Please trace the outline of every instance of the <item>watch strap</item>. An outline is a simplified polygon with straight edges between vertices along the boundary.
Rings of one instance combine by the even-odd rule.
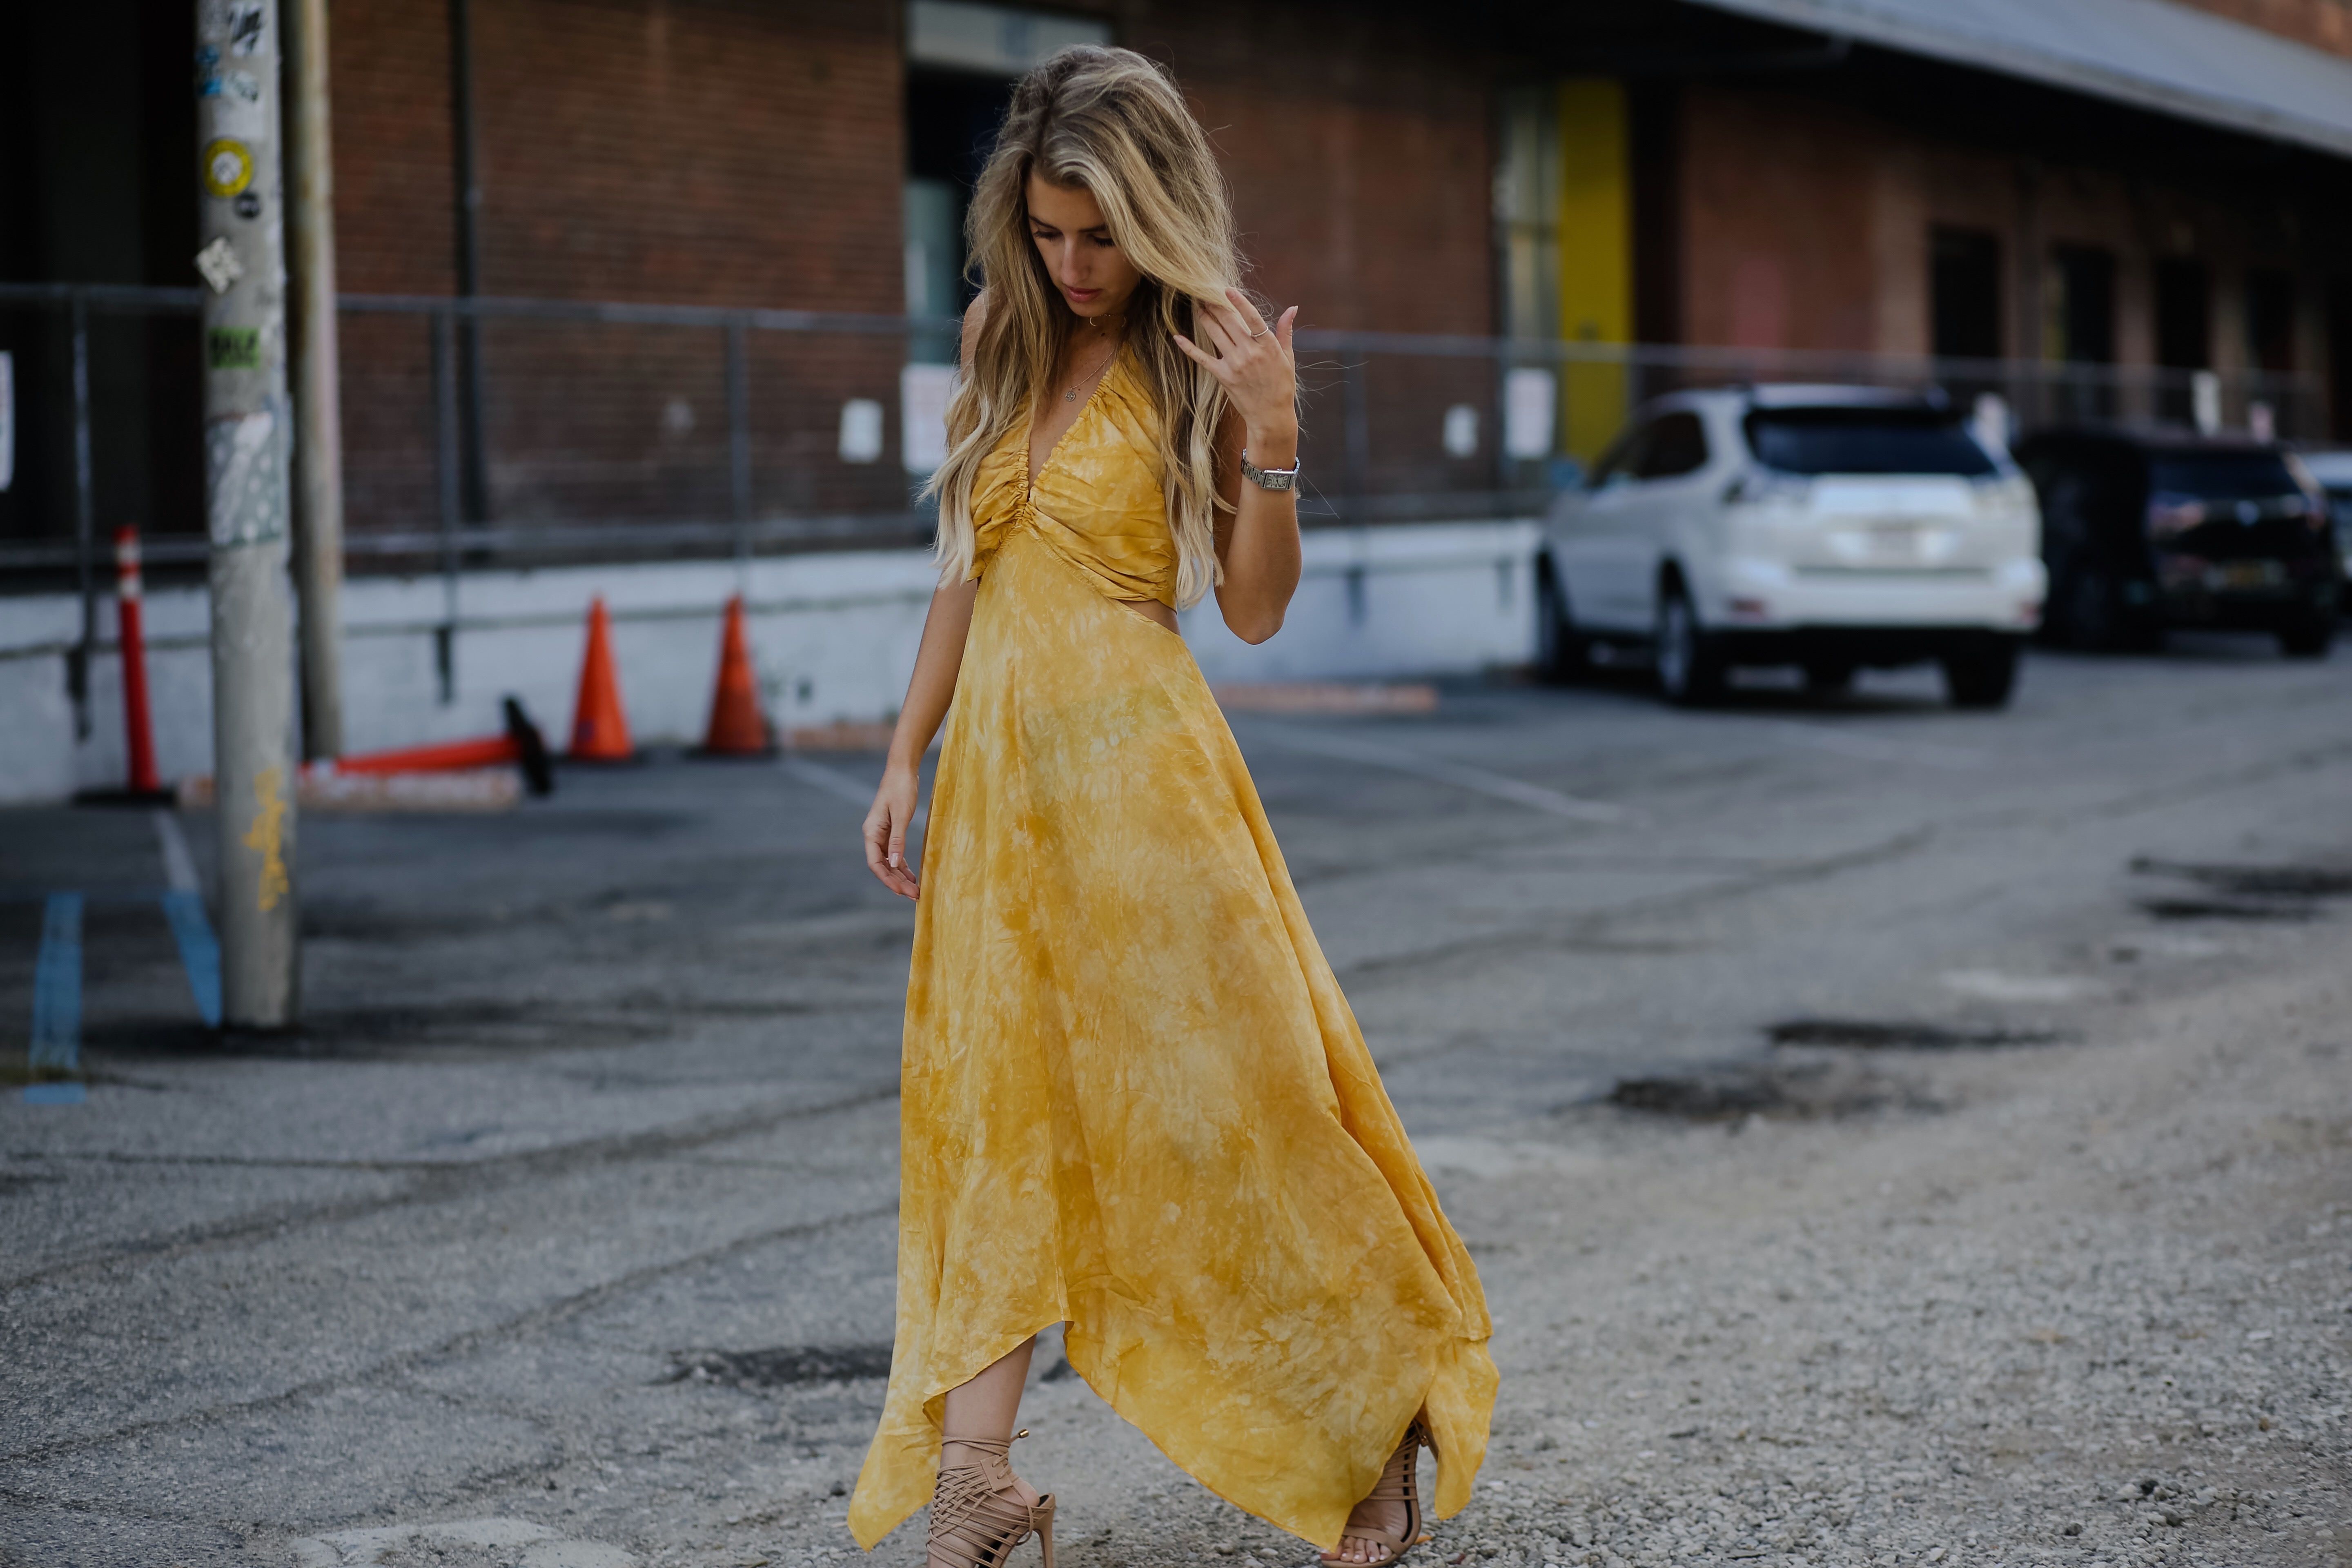
[[[1244,447],[1241,457],[1241,470],[1244,478],[1259,488],[1268,491],[1286,491],[1294,489],[1301,468],[1301,460],[1296,459],[1288,468],[1267,470],[1260,468],[1251,461]]]

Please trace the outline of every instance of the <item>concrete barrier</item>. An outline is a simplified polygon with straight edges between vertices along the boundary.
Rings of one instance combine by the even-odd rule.
[[[724,600],[743,591],[764,710],[786,729],[882,720],[896,712],[913,659],[934,577],[921,552],[817,553],[756,561],[743,578],[730,563],[680,563],[472,573],[458,577],[450,691],[443,700],[436,634],[448,617],[442,578],[359,578],[347,584],[343,597],[346,743],[356,752],[496,732],[501,696],[517,694],[558,746],[567,734],[590,595],[606,596],[629,721],[640,745],[698,744],[709,714]],[[1231,636],[1209,602],[1184,615],[1182,626],[1207,677],[1216,682],[1459,675],[1526,661],[1532,648],[1532,523],[1479,522],[1316,531],[1307,536],[1306,575],[1281,634],[1255,647]],[[119,660],[110,639],[92,665],[90,734],[76,739],[65,671],[80,618],[72,595],[0,598],[0,803],[45,802],[126,777]],[[207,602],[202,589],[150,589],[146,611],[158,769],[165,779],[212,771]],[[101,628],[111,639],[113,605],[101,606]]]

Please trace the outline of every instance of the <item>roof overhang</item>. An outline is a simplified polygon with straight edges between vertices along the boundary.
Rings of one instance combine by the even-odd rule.
[[[1688,0],[1717,10],[2030,80],[2210,125],[2352,157],[2352,61],[2166,0]]]

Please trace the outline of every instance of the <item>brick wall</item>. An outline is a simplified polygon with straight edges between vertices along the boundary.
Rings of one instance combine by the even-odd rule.
[[[1255,285],[1277,300],[1302,304],[1301,321],[1316,326],[1407,331],[1489,332],[1494,320],[1490,227],[1492,136],[1485,59],[1461,51],[1456,35],[1433,15],[1409,21],[1365,15],[1362,8],[1160,5],[1121,15],[1120,40],[1171,66],[1223,156]]]
[[[901,66],[897,7],[730,0],[474,0],[473,46],[483,292],[493,295],[895,312],[900,308]],[[722,340],[714,331],[496,321],[481,330],[492,521],[724,516],[729,512]],[[457,287],[448,7],[440,0],[341,0],[335,28],[339,256],[345,291],[449,294]],[[906,492],[894,461],[851,468],[832,460],[839,403],[852,395],[894,403],[899,345],[892,339],[803,338],[761,333],[751,342],[755,511],[898,508]],[[348,500],[353,531],[430,529],[437,520],[433,373],[427,324],[417,317],[358,315],[343,323]]]
[[[484,291],[497,293],[893,311],[904,298],[898,229],[903,165],[899,42],[895,6],[734,0],[476,0],[476,56],[484,201]]]
[[[483,292],[493,295],[897,311],[902,305],[903,48],[897,5],[729,0],[472,0]],[[1254,284],[1316,326],[1485,333],[1493,321],[1488,204],[1491,156],[1484,59],[1449,47],[1443,27],[1330,5],[1218,14],[1147,0],[1117,11],[1118,36],[1171,65],[1226,159]],[[725,404],[717,332],[495,321],[482,330],[492,521],[726,515]],[[339,228],[346,290],[444,294],[456,289],[453,164],[446,0],[341,0],[337,16]],[[872,395],[896,410],[897,342],[754,335],[751,359],[756,511],[889,509],[905,502],[894,447],[882,463],[851,469],[831,457],[842,398]],[[347,440],[353,529],[431,528],[436,517],[432,370],[426,326],[418,319],[357,316],[346,321]],[[1452,400],[1485,395],[1483,371],[1458,388],[1382,374],[1377,392]],[[1434,430],[1438,415],[1416,405],[1385,416]],[[1324,438],[1339,435],[1336,404],[1315,418]]]
[[[1882,133],[1850,112],[1775,94],[1695,87],[1683,97],[1683,308],[1681,313],[1687,342],[1751,347],[1870,349],[1876,339],[1876,273],[1869,244]]]
[[[2352,0],[2175,0],[2179,3],[2279,35],[2297,42],[2341,55],[2352,56]]]

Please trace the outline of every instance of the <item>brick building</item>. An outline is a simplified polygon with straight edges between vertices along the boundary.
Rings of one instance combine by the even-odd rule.
[[[937,333],[756,329],[743,345],[745,488],[734,489],[726,331],[718,325],[494,318],[436,346],[431,321],[380,297],[485,296],[898,316],[955,309],[958,193],[1014,71],[1063,40],[1108,37],[1168,62],[1224,151],[1257,288],[1319,329],[1431,334],[2215,371],[2238,378],[2230,417],[2273,400],[2302,437],[2352,436],[2352,0],[1619,0],[1611,4],[1073,0],[1053,11],[897,0],[336,0],[332,58],[348,456],[355,570],[368,570],[367,541],[429,531],[454,503],[468,528],[539,524],[872,516],[908,528],[901,364],[941,357]],[[31,186],[0,237],[0,281],[189,285],[194,230],[187,0],[90,0],[34,11],[0,121]],[[194,333],[169,314],[94,317],[89,341],[96,526],[137,520],[163,536],[201,531]],[[1486,443],[1437,450],[1438,405],[1495,408],[1492,359],[1370,359],[1363,422],[1351,435],[1330,411],[1338,353],[1318,356],[1309,460],[1332,472],[1343,439],[1360,441],[1372,481],[1411,489],[1507,496]],[[13,484],[0,494],[0,546],[71,539],[76,519],[64,319],[25,304],[0,306],[0,347],[13,352],[18,411]],[[1589,453],[1641,386],[1611,366],[1570,366],[1559,443]],[[2100,391],[2102,411],[2179,416],[2178,391],[2155,383],[2146,408]],[[453,485],[446,385],[462,404]]]

